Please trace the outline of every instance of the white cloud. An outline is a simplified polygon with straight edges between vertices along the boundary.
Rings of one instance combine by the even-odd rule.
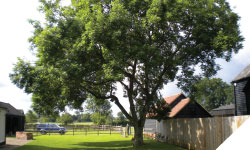
[[[1,88],[0,97],[0,101],[4,102],[9,103],[14,106],[14,107],[18,109],[22,109],[25,110],[26,113],[29,108],[30,110],[31,103],[30,98],[31,100],[31,95],[28,95],[24,93],[24,92],[13,85],[11,85],[3,88]]]
[[[178,93],[183,92],[176,86],[177,82],[178,81],[173,81],[175,82],[172,82],[164,86],[164,87],[161,91],[162,96],[165,97],[177,94]]]
[[[244,48],[241,50],[240,50],[238,54],[237,54],[233,57],[233,61],[242,65],[245,66],[249,64],[250,64],[250,58],[249,60],[250,52],[250,23],[249,19],[250,9],[249,10],[250,1],[244,0],[229,0],[229,2],[231,6],[233,9],[233,11],[237,13],[241,18],[239,23],[240,27],[240,30],[242,34],[245,39],[245,40],[243,43]]]
[[[0,79],[0,83],[5,86],[1,88],[0,97],[0,101],[9,103],[15,107],[19,109],[24,109],[25,113],[29,109],[31,102],[30,100],[31,96],[26,94],[21,90],[12,84],[9,78],[9,73],[12,71],[13,65],[17,61],[17,57],[24,57],[28,60],[34,59],[34,57],[29,50],[29,46],[28,39],[31,35],[32,27],[28,22],[28,19],[36,19],[40,20],[41,16],[37,10],[38,6],[38,1],[32,0],[27,0],[23,1],[17,0],[10,1],[0,1],[0,16],[1,20],[0,29],[0,53],[1,51],[0,60],[0,66],[1,70]]]
[[[249,63],[250,65],[250,47],[246,47],[246,48],[240,51],[239,52],[238,54],[233,57],[233,60],[238,63],[242,65],[247,66]],[[247,42],[249,42],[248,40]]]
[[[4,87],[5,86],[6,86],[4,83],[0,82],[0,88]]]

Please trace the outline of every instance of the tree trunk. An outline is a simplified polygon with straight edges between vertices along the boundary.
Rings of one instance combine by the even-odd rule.
[[[134,146],[139,146],[143,145],[143,127],[138,126],[134,126]]]

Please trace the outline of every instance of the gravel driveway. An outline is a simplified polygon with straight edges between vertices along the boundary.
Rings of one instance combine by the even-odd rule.
[[[19,140],[15,138],[6,138],[6,145],[4,146],[0,146],[0,150],[12,150],[17,147],[21,146],[28,143],[32,141],[33,140]]]

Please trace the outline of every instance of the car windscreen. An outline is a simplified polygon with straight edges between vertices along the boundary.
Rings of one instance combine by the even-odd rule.
[[[59,128],[59,126],[55,124],[50,124],[49,127],[52,128]]]

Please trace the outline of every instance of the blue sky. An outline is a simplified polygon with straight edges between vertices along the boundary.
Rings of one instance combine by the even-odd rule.
[[[13,64],[17,62],[17,57],[25,58],[27,60],[33,60],[35,59],[32,53],[29,49],[29,44],[27,39],[32,35],[32,26],[28,23],[28,19],[43,20],[43,15],[38,13],[37,9],[39,5],[38,0],[2,0],[0,3],[0,20],[1,18],[0,27],[0,66],[1,70],[0,75],[0,101],[9,103],[18,109],[22,109],[26,112],[30,108],[31,104],[31,95],[28,95],[11,83],[9,78],[9,74],[12,70]],[[241,32],[245,39],[244,43],[244,48],[240,50],[238,54],[234,54],[230,62],[226,62],[223,60],[216,60],[221,66],[222,70],[219,71],[216,76],[222,78],[224,81],[229,82],[242,70],[250,63],[250,24],[249,17],[250,11],[249,7],[250,2],[246,0],[229,0],[231,7],[241,18],[239,23]],[[180,91],[175,85],[175,83],[170,83],[162,90],[162,94],[164,97],[180,92]],[[119,110],[116,106],[113,106],[113,111],[115,115]],[[128,107],[128,104],[125,99],[122,99],[121,103]],[[118,95],[122,95],[121,89],[118,93]]]

